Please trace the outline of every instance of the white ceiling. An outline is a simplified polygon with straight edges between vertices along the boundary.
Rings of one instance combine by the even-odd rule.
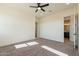
[[[40,10],[36,13],[35,12],[36,9],[34,8],[28,7],[31,6],[37,6],[37,4],[35,3],[7,3],[5,4],[0,4],[0,10],[2,6],[3,9],[3,7],[16,9],[24,11],[30,13],[28,14],[33,14],[35,16],[39,18],[42,17],[49,15],[56,12],[61,11],[65,9],[70,8],[76,6],[76,4],[75,3],[71,3],[68,5],[65,3],[49,3],[49,6],[42,8],[45,9],[46,12],[44,12]],[[43,3],[42,2],[42,4],[43,4]]]
[[[74,7],[78,4],[71,4],[67,5],[66,3],[50,3],[49,6],[48,6],[44,8],[46,11],[47,12],[44,12],[40,11],[36,13],[37,18],[38,17],[42,17],[47,16],[53,13],[57,13],[56,12],[64,10],[70,8]]]

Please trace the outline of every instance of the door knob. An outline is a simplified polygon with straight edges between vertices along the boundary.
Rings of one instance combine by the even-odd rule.
[[[77,35],[77,33],[72,34],[75,35]]]

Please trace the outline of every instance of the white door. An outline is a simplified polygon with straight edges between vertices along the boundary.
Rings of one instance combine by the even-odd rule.
[[[72,15],[71,17],[70,30],[70,40],[73,41],[74,45],[73,43],[75,49],[76,48],[78,47],[78,16],[76,15]]]
[[[75,46],[74,44],[75,47],[73,48],[78,48],[78,15],[76,13],[75,18],[75,36],[74,34],[75,38]]]

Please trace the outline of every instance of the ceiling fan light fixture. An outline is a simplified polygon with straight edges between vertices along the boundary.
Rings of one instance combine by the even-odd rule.
[[[46,4],[42,5],[39,3],[37,3],[37,6],[31,6],[29,7],[36,8],[35,12],[38,12],[36,11],[40,10],[44,12],[46,11],[42,8],[49,6],[49,4]]]
[[[40,10],[42,8],[38,7],[37,9]]]

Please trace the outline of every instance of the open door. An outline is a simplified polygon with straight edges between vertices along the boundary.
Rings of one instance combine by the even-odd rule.
[[[66,41],[68,42],[70,42],[68,41],[73,42],[73,46],[75,49],[78,48],[78,15],[73,15],[65,17],[64,18],[64,38],[68,38],[65,40],[64,39],[64,43]],[[68,39],[69,40],[67,40],[67,39]]]
[[[70,40],[74,42],[73,46],[74,44],[74,48],[78,48],[78,20],[77,15],[72,15],[71,18],[70,31]]]
[[[74,33],[75,39],[74,44],[74,48],[78,48],[78,15],[76,13],[75,18],[75,35]]]

